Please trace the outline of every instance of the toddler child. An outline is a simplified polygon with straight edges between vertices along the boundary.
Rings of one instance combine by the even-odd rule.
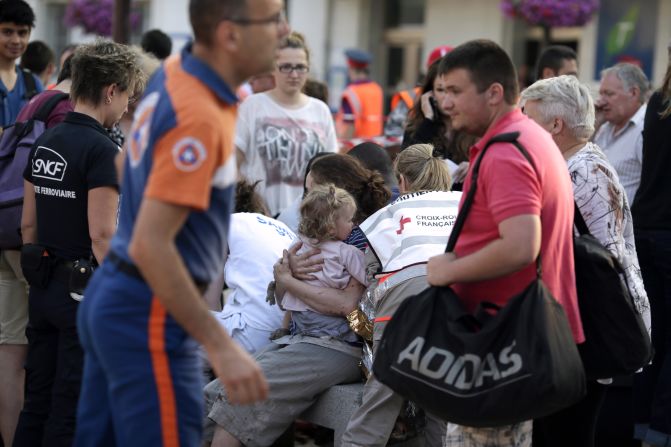
[[[313,274],[313,279],[305,281],[309,284],[322,287],[344,289],[352,277],[366,286],[366,278],[363,252],[356,248],[343,242],[351,233],[353,226],[352,220],[356,211],[356,203],[353,197],[346,191],[329,184],[324,186],[315,186],[307,195],[301,204],[300,213],[301,218],[298,230],[299,237],[303,244],[298,254],[315,248],[320,250],[324,260],[323,269]],[[352,342],[357,340],[356,335],[350,330],[345,318],[321,314],[287,291],[276,290],[276,296],[285,310],[289,311],[292,324],[290,333],[320,337],[329,336]]]

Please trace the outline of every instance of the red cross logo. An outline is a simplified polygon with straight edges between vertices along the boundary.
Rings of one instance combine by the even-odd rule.
[[[400,228],[395,232],[399,235],[402,234],[402,233],[404,229],[404,225],[411,222],[411,219],[408,217],[404,218],[402,215],[399,224],[400,222]]]

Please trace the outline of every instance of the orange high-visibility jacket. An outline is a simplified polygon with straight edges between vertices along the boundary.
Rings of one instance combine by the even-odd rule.
[[[416,87],[411,90],[404,90],[396,93],[392,98],[390,105],[390,110],[394,110],[398,104],[402,100],[406,105],[408,110],[411,110],[413,108],[416,98],[420,96],[421,92],[421,87]]]
[[[364,138],[382,135],[383,131],[383,92],[381,87],[376,82],[371,81],[366,83],[353,84],[347,87],[343,93],[342,98],[347,100],[352,110],[354,122],[354,138]],[[341,110],[338,117],[341,122],[345,118]]]

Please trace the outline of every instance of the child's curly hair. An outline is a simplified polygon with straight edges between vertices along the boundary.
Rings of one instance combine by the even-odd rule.
[[[302,202],[300,209],[301,220],[298,228],[298,232],[307,237],[322,242],[328,240],[334,240],[334,231],[336,227],[336,222],[339,212],[345,207],[350,205],[356,213],[356,203],[353,197],[345,190],[337,187],[332,184],[317,185],[309,192]]]

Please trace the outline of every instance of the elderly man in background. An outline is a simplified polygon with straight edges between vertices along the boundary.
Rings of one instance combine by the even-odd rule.
[[[647,77],[639,67],[625,62],[603,70],[599,92],[599,98],[596,104],[597,109],[601,114],[604,121],[594,137],[594,141],[604,152],[615,169],[626,192],[629,203],[633,201],[640,182],[642,163],[642,135],[649,85]]]

